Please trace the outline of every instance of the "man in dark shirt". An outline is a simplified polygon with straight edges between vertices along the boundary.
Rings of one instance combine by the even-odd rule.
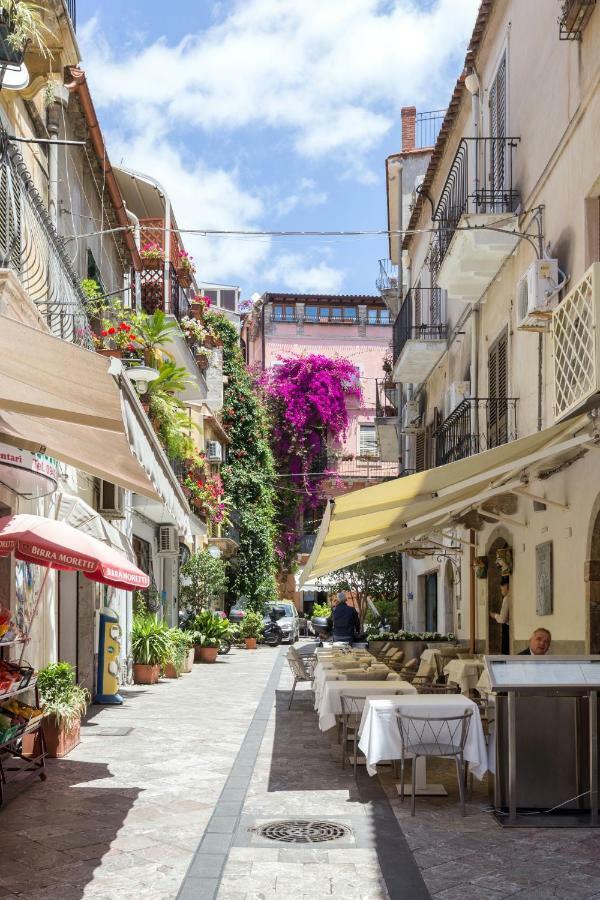
[[[348,606],[345,592],[339,592],[337,599],[337,604],[333,610],[333,640],[352,643],[356,635],[360,630],[360,620],[356,610],[352,607]]]
[[[542,627],[535,630],[532,634],[528,646],[525,650],[521,651],[519,655],[546,655],[550,649],[551,639],[551,635],[550,631]]]

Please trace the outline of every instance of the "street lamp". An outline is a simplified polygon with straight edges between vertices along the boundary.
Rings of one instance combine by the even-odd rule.
[[[157,369],[143,365],[127,368],[126,372],[129,379],[133,383],[138,394],[142,395],[147,392],[149,383],[156,380],[160,374]]]

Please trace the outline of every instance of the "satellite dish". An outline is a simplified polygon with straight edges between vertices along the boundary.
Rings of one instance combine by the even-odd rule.
[[[28,70],[24,62],[18,67],[9,67],[0,64],[0,88],[11,90],[22,90],[28,86],[30,78]]]

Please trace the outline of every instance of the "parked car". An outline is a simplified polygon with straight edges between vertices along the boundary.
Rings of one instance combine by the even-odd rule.
[[[239,606],[234,606],[230,609],[228,617],[231,622],[235,624],[239,624],[245,616],[245,609]]]
[[[298,612],[294,604],[290,601],[280,601],[267,604],[266,618],[270,618],[271,610],[275,615],[277,623],[283,632],[284,637],[283,640],[292,644],[296,642],[300,635],[300,629]]]

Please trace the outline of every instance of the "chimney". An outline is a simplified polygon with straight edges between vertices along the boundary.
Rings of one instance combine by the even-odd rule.
[[[415,149],[416,143],[416,106],[410,106],[401,108],[402,136],[402,152],[411,151]]]

